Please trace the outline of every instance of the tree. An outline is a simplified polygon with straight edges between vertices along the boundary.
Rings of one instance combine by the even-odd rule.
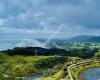
[[[96,58],[99,59],[100,59],[100,51],[98,51],[95,55]]]

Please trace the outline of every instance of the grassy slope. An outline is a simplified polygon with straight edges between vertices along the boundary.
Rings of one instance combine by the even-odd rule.
[[[23,76],[21,77],[25,76],[30,75],[34,73],[40,72],[43,70],[39,69],[36,69],[34,66],[34,64],[35,62],[44,58],[49,58],[46,56],[13,56],[3,55],[3,59],[6,60],[6,63],[0,64],[0,71],[4,73],[5,74],[9,75],[10,76]],[[65,76],[62,70],[59,70],[57,73],[51,76],[39,79],[36,80],[59,80],[65,77]],[[74,61],[72,60],[74,59],[75,62],[77,58],[73,58],[72,57],[70,61]]]
[[[62,70],[58,70],[60,71],[58,72],[54,75],[47,77],[36,79],[39,80],[60,80],[61,79],[70,80],[68,74],[65,74]],[[80,61],[82,59],[75,57],[71,57],[69,58],[71,63],[72,62]],[[66,66],[67,63],[63,65],[64,66]]]
[[[64,78],[64,74],[63,71],[60,71],[55,74],[55,75],[44,78],[40,78],[36,80],[59,80],[63,78]]]
[[[30,63],[30,62],[34,62],[41,59],[46,58],[48,57],[46,56],[8,56],[7,59],[7,61],[13,62],[17,62],[21,60],[21,59],[26,61]]]
[[[12,76],[22,76],[23,77],[34,73],[42,71],[40,70],[42,69],[37,69],[34,67],[34,63],[39,60],[45,58],[49,58],[45,56],[13,56],[3,55],[2,59],[3,58],[4,61],[5,59],[5,63],[1,63],[0,66],[0,72],[7,75]]]

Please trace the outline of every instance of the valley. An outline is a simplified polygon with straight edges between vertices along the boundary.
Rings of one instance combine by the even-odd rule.
[[[65,46],[64,46],[61,48],[51,48],[33,47],[17,47],[12,49],[4,50],[0,52],[0,79],[3,80],[7,79],[8,80],[60,80],[62,79],[67,80],[71,80],[71,76],[70,78],[69,73],[72,76],[73,80],[80,80],[78,76],[81,71],[85,70],[90,67],[93,67],[100,66],[99,60],[100,58],[100,48],[99,44],[95,43],[88,44],[86,43],[74,43],[76,44],[72,44]],[[91,62],[90,63],[78,66],[76,66],[73,64],[77,64],[86,61],[90,61],[93,60],[95,62],[91,63]],[[75,66],[75,68],[71,67],[70,68],[68,73],[68,67],[73,65]],[[98,61],[98,63],[96,62],[95,61]]]
[[[0,80],[100,80],[100,16],[100,0],[0,0]]]

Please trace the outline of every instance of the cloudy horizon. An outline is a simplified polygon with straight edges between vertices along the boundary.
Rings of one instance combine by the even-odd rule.
[[[98,0],[86,0],[82,1],[78,0],[25,0],[0,0],[0,36],[3,34],[9,34],[10,37],[10,34],[16,34],[17,36],[26,35],[33,35],[33,37],[37,37],[37,38],[41,37],[45,38],[44,37],[48,38],[51,35],[57,31],[58,27],[62,26],[61,29],[58,34],[60,38],[61,37],[67,37],[81,35],[98,35],[100,34],[99,29],[100,31],[100,19],[99,15],[100,12],[99,7],[100,9],[99,3],[100,1]]]
[[[81,35],[93,35],[100,36],[100,16],[100,4],[99,6],[100,0],[0,0],[0,39],[4,39],[8,38],[13,39],[13,38],[20,39],[24,39],[22,38],[28,39],[32,39],[41,38],[50,39],[54,38],[67,39],[65,38]]]

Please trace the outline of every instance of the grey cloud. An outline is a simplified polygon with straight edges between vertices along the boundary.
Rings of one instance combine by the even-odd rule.
[[[62,24],[64,24],[65,26],[62,26],[65,28],[61,31],[63,32],[64,31],[67,33],[65,34],[72,33],[74,35],[75,32],[80,30],[80,31],[84,31],[88,29],[87,33],[88,32],[92,33],[91,30],[95,30],[100,29],[100,10],[100,6],[99,4],[100,0],[0,0],[0,16],[1,20],[3,17],[5,20],[2,26],[2,27],[6,27],[22,29],[39,29],[43,30],[45,28],[53,30],[55,29]],[[56,19],[49,20],[47,19],[51,17],[53,17]],[[82,33],[80,32],[77,34]],[[67,31],[67,32],[65,31],[66,29]],[[68,26],[66,26],[67,25],[68,23]],[[75,27],[76,26],[78,27]]]

